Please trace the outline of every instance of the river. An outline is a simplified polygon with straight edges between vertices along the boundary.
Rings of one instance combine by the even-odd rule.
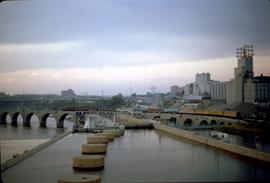
[[[80,145],[86,142],[87,133],[78,133],[72,134],[7,170],[3,174],[3,181],[9,183],[17,182],[28,183],[42,183],[57,182],[58,178],[66,175],[82,173],[89,174],[96,174],[101,176],[104,183],[149,182],[168,182],[203,181],[207,182],[212,181],[247,181],[270,180],[270,165],[268,164],[242,157],[210,147],[179,138],[154,130],[126,130],[125,135],[116,139],[108,145],[107,150],[104,169],[100,170],[80,172],[72,168],[72,157],[80,154]]]
[[[58,135],[64,132],[68,128],[72,127],[73,123],[66,121],[64,123],[64,128],[62,129],[56,128],[56,122],[54,118],[47,118],[47,128],[40,128],[38,118],[34,115],[31,119],[31,127],[23,127],[22,120],[21,116],[19,116],[18,121],[18,126],[16,127],[11,126],[10,121],[11,121],[9,116],[6,125],[0,125],[0,134],[1,156],[1,164],[9,159],[10,159],[17,154],[22,154],[23,152],[31,149],[38,145],[47,141],[53,137]]]

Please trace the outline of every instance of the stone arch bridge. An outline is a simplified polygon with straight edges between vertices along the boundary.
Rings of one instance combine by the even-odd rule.
[[[165,123],[170,122],[177,123],[184,126],[188,126],[207,125],[230,125],[234,123],[244,122],[242,120],[238,119],[222,117],[217,116],[205,115],[186,114],[178,113],[144,113],[144,118],[156,120]]]
[[[63,128],[64,126],[64,121],[69,115],[71,118],[73,123],[74,123],[73,127],[77,128],[81,126],[80,121],[84,120],[84,115],[87,113],[91,113],[95,114],[97,113],[101,115],[106,117],[110,117],[112,115],[108,115],[108,112],[96,111],[55,111],[51,110],[39,111],[29,111],[19,110],[15,110],[13,111],[0,111],[0,124],[5,125],[7,124],[7,117],[10,116],[11,120],[11,125],[13,126],[17,126],[18,122],[18,118],[21,114],[21,116],[23,120],[23,126],[29,127],[31,126],[30,122],[32,117],[34,114],[38,117],[39,121],[39,126],[43,128],[46,128],[46,123],[48,118],[51,117],[55,118],[56,122],[56,127],[59,128]]]

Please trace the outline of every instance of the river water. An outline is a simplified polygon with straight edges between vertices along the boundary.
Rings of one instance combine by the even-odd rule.
[[[42,183],[57,182],[58,178],[66,175],[83,173],[86,174],[96,174],[101,176],[104,183],[149,182],[161,182],[208,181],[243,181],[270,180],[270,165],[239,156],[197,143],[179,138],[154,130],[126,130],[125,135],[117,138],[108,144],[104,169],[100,170],[81,172],[72,168],[72,157],[81,154],[80,151],[81,144],[86,143],[87,133],[78,133],[72,134],[7,170],[3,174],[3,181],[9,183],[17,182],[28,183]]]
[[[22,120],[21,116],[19,116],[18,121],[18,126],[16,127],[11,126],[10,121],[11,121],[9,116],[8,121],[7,119],[8,123],[7,125],[0,125],[0,134],[1,156],[1,163],[2,163],[13,157],[13,155],[18,154],[22,154],[23,152],[31,149],[38,145],[43,143],[47,141],[53,137],[58,135],[66,131],[67,128],[71,128],[73,123],[66,121],[64,123],[64,127],[66,128],[60,129],[56,128],[56,122],[54,118],[48,118],[47,121],[47,128],[40,128],[39,126],[39,122],[37,116],[34,115],[31,119],[31,127],[23,127]]]

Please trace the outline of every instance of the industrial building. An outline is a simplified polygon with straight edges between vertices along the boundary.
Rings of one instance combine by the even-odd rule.
[[[270,105],[270,81],[269,76],[262,76],[264,75],[254,77],[253,66],[253,55],[254,57],[253,45],[245,45],[242,47],[237,49],[236,55],[237,59],[237,67],[234,68],[234,77],[229,81],[222,82],[216,81],[211,80],[210,73],[200,73],[196,74],[195,78],[195,82],[188,84],[184,85],[184,99],[189,99],[194,98],[198,99],[198,97],[205,98],[205,95],[209,94],[212,101],[220,103],[226,103],[228,104],[245,102],[255,104]],[[179,90],[179,86],[171,86],[171,92],[175,92]]]
[[[258,103],[268,105],[270,104],[270,77],[261,75],[261,76],[254,77],[247,79],[246,83],[244,84],[245,98],[244,97],[245,102],[250,103]]]

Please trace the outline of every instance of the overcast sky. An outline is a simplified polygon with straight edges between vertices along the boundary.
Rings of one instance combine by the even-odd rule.
[[[255,74],[270,73],[270,2],[266,0],[131,0],[95,0],[34,0],[32,1],[24,1],[4,2],[0,3],[0,90],[9,93],[59,93],[63,89],[73,88],[77,94],[86,93],[100,95],[102,89],[105,95],[111,95],[121,93],[128,95],[132,92],[143,93],[150,91],[150,86],[156,86],[158,92],[168,92],[170,86],[176,84],[181,86],[194,81],[195,74],[199,72],[211,72],[211,79],[223,81],[231,79],[233,75],[233,69],[237,63],[235,56],[235,49],[245,44],[253,44],[255,48],[254,66]]]

